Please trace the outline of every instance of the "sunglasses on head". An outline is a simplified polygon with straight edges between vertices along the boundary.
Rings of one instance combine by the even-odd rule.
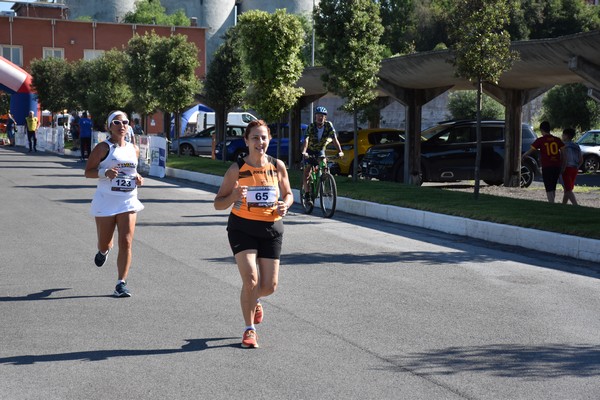
[[[113,120],[112,123],[113,124],[117,126],[126,125],[130,124],[128,120]]]

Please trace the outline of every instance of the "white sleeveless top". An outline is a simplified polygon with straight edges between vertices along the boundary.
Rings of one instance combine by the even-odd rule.
[[[97,184],[97,188],[92,203],[91,214],[95,216],[110,216],[126,212],[136,211],[141,211],[144,207],[137,198],[137,189],[135,177],[137,173],[137,167],[138,161],[135,147],[132,143],[126,142],[125,146],[116,146],[108,140],[104,142],[109,146],[109,151],[105,159],[100,162],[99,167],[99,171],[100,177]],[[103,176],[104,169],[117,169],[119,172],[116,178],[112,179]]]

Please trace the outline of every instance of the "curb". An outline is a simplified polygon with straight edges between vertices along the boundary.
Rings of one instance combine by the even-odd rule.
[[[477,220],[393,206],[346,198],[338,197],[336,210],[364,217],[413,226],[505,245],[520,247],[529,250],[534,250],[589,261],[600,262],[600,240],[591,239],[568,235]],[[166,176],[198,182],[217,187],[221,185],[223,178],[219,176],[170,168],[166,168]],[[294,197],[296,203],[299,195],[298,190],[293,189]]]

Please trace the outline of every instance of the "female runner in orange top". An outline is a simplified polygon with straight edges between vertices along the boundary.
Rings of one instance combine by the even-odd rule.
[[[244,137],[250,153],[232,165],[225,174],[222,184],[214,200],[214,207],[218,210],[225,210],[233,205],[229,218],[227,228],[229,241],[242,279],[242,286],[240,300],[246,327],[242,340],[242,347],[253,348],[258,347],[255,325],[261,323],[264,315],[260,299],[271,294],[275,291],[278,281],[279,261],[284,230],[282,220],[293,203],[293,196],[285,164],[281,161],[267,155],[267,150],[271,137],[269,129],[264,120],[250,122],[245,131]]]

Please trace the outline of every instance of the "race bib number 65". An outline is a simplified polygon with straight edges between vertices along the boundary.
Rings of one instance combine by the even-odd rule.
[[[277,191],[276,187],[270,186],[250,186],[247,190],[247,202],[248,206],[255,207],[272,207],[276,203],[277,199]]]
[[[135,176],[131,175],[117,175],[111,182],[111,191],[117,191],[126,192],[133,191],[136,187],[136,181]]]

